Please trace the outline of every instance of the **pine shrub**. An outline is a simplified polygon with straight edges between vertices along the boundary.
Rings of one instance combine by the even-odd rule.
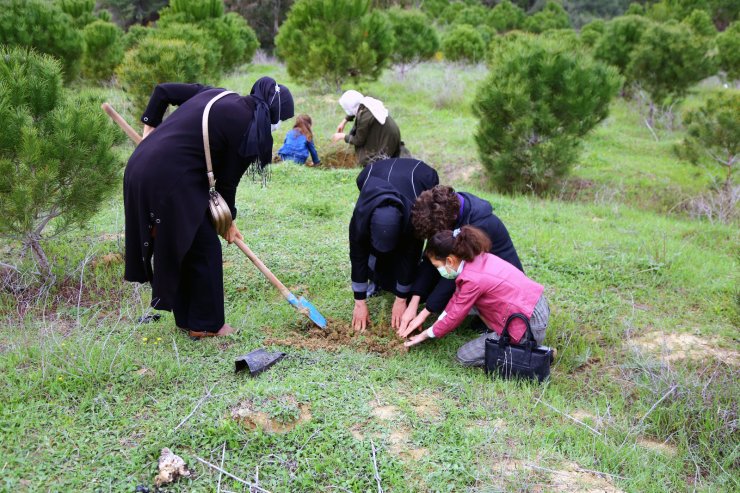
[[[509,0],[503,0],[491,10],[488,16],[488,24],[499,33],[504,33],[510,31],[519,29],[523,26],[526,16],[525,12],[519,7],[515,5]]]
[[[606,23],[603,19],[597,19],[583,26],[579,32],[582,45],[591,48],[595,47],[598,42],[605,31]]]
[[[285,62],[290,76],[300,81],[310,84],[323,83],[337,89],[349,78],[356,82],[377,79],[390,61],[394,43],[392,28],[382,12],[371,10],[369,0],[299,0],[292,7],[276,38],[276,54]]]
[[[442,51],[445,59],[455,62],[472,63],[477,63],[484,59],[485,55],[485,42],[481,34],[475,27],[465,24],[458,24],[451,29],[442,37]]]
[[[62,88],[62,71],[60,63],[51,57],[20,47],[0,49],[0,235],[21,242],[32,250],[41,270],[50,274],[51,265],[41,244],[48,229],[58,234],[71,227],[85,224],[99,208],[103,201],[118,188],[122,163],[112,148],[122,135],[99,109],[100,102],[83,95],[74,97],[66,95]]]
[[[680,155],[695,164],[710,163],[724,167],[723,188],[729,190],[733,181],[733,174],[740,159],[740,91],[734,90],[723,90],[712,95],[701,108],[687,112],[683,119],[686,127],[686,136],[679,148]]]
[[[603,34],[595,44],[593,52],[595,58],[618,68],[621,74],[627,77],[627,86],[632,82],[626,72],[631,60],[633,52],[640,43],[644,32],[654,23],[642,16],[631,15],[616,18],[606,23]]]
[[[536,33],[541,33],[553,29],[565,29],[571,27],[569,16],[561,4],[553,0],[548,0],[542,10],[526,18],[523,25],[524,30]]]
[[[136,112],[142,113],[155,86],[160,83],[167,82],[196,83],[208,79],[205,70],[208,55],[207,50],[198,44],[190,44],[180,39],[158,39],[154,37],[147,37],[139,43],[137,47],[127,52],[122,63],[116,70],[121,85],[131,98]]]
[[[674,99],[683,97],[690,87],[713,73],[715,67],[707,55],[708,43],[703,39],[693,35],[689,28],[683,25],[674,25],[653,23],[646,29],[633,53],[626,71],[630,80],[636,81],[650,95],[652,102],[662,106],[669,97]]]
[[[39,52],[51,55],[61,61],[65,80],[69,82],[75,79],[79,74],[84,48],[84,42],[82,34],[76,29],[73,18],[64,12],[54,3],[42,0],[5,0],[0,9],[0,44],[33,48]]]
[[[740,80],[740,22],[734,22],[723,32],[716,37],[716,43],[717,47],[719,68],[725,73],[728,80],[733,81]]]
[[[405,10],[397,8],[393,8],[387,11],[388,17],[394,33],[394,48],[391,58],[392,62],[400,66],[402,74],[407,67],[432,58],[439,49],[439,41],[436,31],[431,25],[429,18],[422,12],[418,10]]]
[[[82,62],[82,76],[93,81],[100,81],[109,80],[112,76],[116,67],[120,64],[123,58],[123,33],[120,28],[113,23],[101,20],[96,20],[83,28],[83,35],[86,47]]]
[[[621,79],[616,69],[594,60],[585,53],[571,50],[555,41],[525,37],[521,42],[510,45],[499,56],[488,77],[478,90],[473,110],[480,122],[475,136],[481,160],[494,185],[501,191],[527,191],[542,192],[567,173],[578,157],[581,138],[608,116],[609,103],[619,89]]]

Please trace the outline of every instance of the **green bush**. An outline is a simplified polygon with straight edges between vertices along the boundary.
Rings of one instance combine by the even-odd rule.
[[[422,12],[418,10],[408,10],[393,8],[388,11],[388,18],[393,29],[395,42],[391,61],[400,66],[402,74],[406,67],[432,58],[439,48],[439,41],[436,31],[431,25],[429,18]]]
[[[158,39],[154,37],[148,37],[139,43],[137,47],[127,52],[122,63],[116,70],[119,80],[123,88],[130,96],[134,104],[134,111],[141,113],[145,108],[152,91],[157,84],[165,82],[176,82],[189,83],[202,82],[208,78],[205,72],[206,62],[208,55],[206,49],[198,44],[190,44],[180,39]]]
[[[127,51],[136,47],[142,41],[150,35],[155,29],[145,27],[137,24],[138,25],[132,25],[125,34],[123,38],[123,43],[124,51]]]
[[[702,39],[694,36],[686,26],[661,24],[654,23],[645,30],[638,45],[632,53],[630,62],[626,70],[629,79],[635,81],[650,94],[651,100],[659,105],[665,104],[667,97],[678,98],[683,96],[689,87],[712,74],[714,67],[707,55],[708,43]]]
[[[686,136],[680,147],[680,154],[695,164],[699,164],[708,162],[724,167],[724,188],[729,189],[732,184],[735,166],[740,159],[740,91],[734,90],[725,90],[712,95],[701,108],[688,112],[684,117],[684,123],[686,127]]]
[[[164,9],[161,15],[164,16],[172,14],[176,15],[180,14],[183,18],[180,22],[196,23],[210,19],[219,18],[224,15],[224,7],[223,0],[170,0],[168,8]]]
[[[464,24],[454,26],[442,37],[442,51],[445,59],[455,62],[477,63],[484,59],[485,53],[485,42],[480,32],[472,26]]]
[[[57,0],[56,3],[60,6],[61,10],[71,16],[74,20],[75,25],[79,28],[83,28],[87,25],[96,20],[96,18],[93,14],[95,6],[95,0]]]
[[[4,48],[0,49],[0,235],[21,242],[32,250],[39,266],[47,274],[51,267],[42,246],[45,231],[51,226],[56,234],[72,226],[81,225],[91,219],[107,197],[118,189],[122,162],[112,148],[122,135],[99,109],[100,102],[84,98],[65,97],[61,85],[62,74],[60,64],[50,56],[37,54],[24,48]]]
[[[288,73],[298,80],[308,83],[324,82],[339,90],[344,81],[350,78],[356,81],[377,79],[390,60],[394,44],[393,33],[389,23],[380,11],[370,11],[370,2],[366,0],[299,0],[292,7],[276,38],[277,55],[286,63]]]
[[[646,14],[645,6],[637,2],[632,2],[628,7],[624,15],[628,16],[629,15],[639,15],[641,16]]]
[[[442,24],[449,25],[455,23],[458,15],[466,8],[465,4],[461,2],[455,2],[453,3],[449,3],[439,16],[438,21]]]
[[[229,13],[222,17],[207,20],[202,25],[205,31],[211,35],[220,47],[220,66],[223,71],[232,70],[243,64],[251,61],[259,45],[256,35],[245,19],[236,13]]]
[[[526,18],[523,26],[524,30],[536,33],[541,33],[548,30],[555,29],[563,29],[571,27],[569,16],[561,4],[552,0],[548,0],[542,10]]]
[[[221,50],[217,41],[204,29],[195,24],[174,22],[169,21],[159,24],[156,29],[152,29],[148,38],[159,40],[179,40],[184,41],[190,46],[198,46],[203,49],[204,59],[205,65],[203,71],[208,77],[204,82],[211,83],[215,83],[219,77],[221,71],[220,62]]]
[[[717,32],[714,24],[711,19],[710,15],[705,10],[694,10],[690,15],[683,19],[682,24],[686,25],[695,35],[703,37],[711,37],[716,36]]]
[[[164,10],[152,35],[160,39],[180,39],[201,45],[207,51],[206,70],[213,80],[217,80],[221,74],[251,60],[259,45],[255,34],[244,18],[235,13],[223,14],[224,8],[222,0],[177,0]]]
[[[502,35],[494,37],[488,46],[486,58],[486,62],[489,67],[493,67],[500,63],[500,58],[514,47],[527,42],[537,42],[537,35],[523,31],[511,31]]]
[[[48,54],[53,56],[61,61],[63,68],[65,80],[70,81],[76,78],[79,74],[84,48],[84,41],[81,33],[75,27],[72,17],[65,13],[55,4],[42,0],[4,0],[0,12],[0,44],[11,46],[23,46],[33,48],[39,52]]]
[[[82,75],[87,79],[95,81],[101,81],[110,79],[115,69],[121,62],[123,58],[123,32],[115,24],[101,20],[97,20],[87,25],[83,30],[83,36],[86,47],[82,62]]]
[[[580,37],[582,45],[593,49],[600,39],[604,32],[606,27],[606,22],[601,19],[597,19],[583,26],[580,31]]]
[[[627,68],[632,58],[632,53],[639,44],[646,29],[653,24],[648,18],[631,15],[616,18],[606,23],[603,34],[596,43],[593,53],[595,58],[618,68],[622,75],[627,75]],[[627,85],[631,84],[631,80],[627,76]]]
[[[491,10],[488,16],[488,24],[498,32],[503,33],[513,30],[519,29],[523,26],[526,16],[524,11],[509,0],[503,0]]]
[[[470,5],[459,11],[451,24],[466,24],[478,27],[484,25],[488,20],[491,11],[481,5]]]
[[[498,63],[492,67],[488,77],[478,90],[474,111],[480,122],[475,136],[481,160],[495,186],[502,191],[527,191],[542,192],[567,173],[578,155],[580,139],[607,116],[610,101],[618,91],[621,80],[616,69],[591,59],[587,54],[567,50],[554,41],[526,39],[510,46],[498,58]]]
[[[718,53],[718,61],[720,69],[725,72],[727,78],[731,81],[740,80],[740,22],[734,22],[723,32],[716,37],[716,42]]]

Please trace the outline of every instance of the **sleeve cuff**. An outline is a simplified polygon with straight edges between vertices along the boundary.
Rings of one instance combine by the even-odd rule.
[[[433,328],[434,326],[430,327],[426,330],[426,331],[429,338],[436,338],[435,334],[434,333]]]
[[[411,290],[412,285],[410,284],[403,284],[397,283],[396,288],[396,292],[399,296],[400,297],[404,297],[408,296]]]

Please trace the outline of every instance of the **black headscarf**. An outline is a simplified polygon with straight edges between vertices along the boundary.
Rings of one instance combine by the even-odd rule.
[[[294,117],[294,104],[292,96],[287,87],[280,85],[273,79],[269,77],[263,77],[256,81],[251,90],[250,95],[255,101],[255,108],[254,117],[243,138],[239,152],[244,157],[258,156],[258,164],[261,169],[272,161],[272,151],[273,141],[271,133],[271,124],[276,124],[280,121]]]

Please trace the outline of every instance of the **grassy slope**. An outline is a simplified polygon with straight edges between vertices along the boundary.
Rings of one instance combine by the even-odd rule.
[[[0,490],[131,491],[136,484],[151,482],[160,448],[169,447],[196,468],[197,477],[178,483],[170,491],[213,491],[218,477],[196,463],[195,455],[218,463],[222,443],[227,443],[225,469],[241,477],[253,477],[257,465],[263,487],[273,491],[365,491],[376,490],[371,450],[374,443],[383,487],[392,491],[529,491],[554,480],[545,469],[559,470],[568,462],[614,475],[613,482],[625,491],[689,490],[698,470],[697,488],[709,491],[736,490],[738,441],[732,418],[739,395],[736,369],[711,360],[667,364],[633,350],[628,340],[650,331],[693,333],[730,349],[737,341],[738,229],[659,215],[619,202],[667,183],[690,191],[694,169],[673,162],[666,144],[653,144],[620,102],[610,123],[590,138],[577,175],[610,186],[621,176],[627,193],[594,203],[568,203],[523,197],[511,198],[471,189],[489,199],[510,230],[529,275],[545,285],[554,310],[547,342],[560,350],[550,383],[542,386],[488,380],[479,371],[460,369],[453,361],[455,349],[473,335],[464,330],[405,355],[386,358],[349,350],[334,354],[285,348],[290,357],[256,380],[230,373],[233,358],[262,344],[267,329],[279,337],[293,331],[297,317],[234,247],[225,248],[227,319],[242,330],[232,340],[192,342],[174,330],[170,314],[157,324],[135,324],[146,304],[147,290],[120,284],[122,266],[86,265],[72,274],[66,289],[39,300],[21,323],[5,298],[0,394]],[[239,191],[240,225],[253,249],[287,284],[314,302],[327,317],[347,320],[351,314],[346,228],[356,194],[353,172],[278,166],[267,190],[245,179]],[[434,108],[445,86],[465,87],[448,69],[428,65],[406,76],[414,94],[390,76],[366,89],[388,102],[412,151],[441,169],[454,185],[463,185],[459,166],[476,162],[471,135],[475,122],[463,103],[472,100],[472,85],[458,107]],[[121,203],[115,198],[87,230],[57,241],[50,250],[73,267],[83,259],[121,250],[120,242],[110,237],[122,231]],[[276,417],[296,414],[294,403],[281,397],[288,394],[311,406],[312,419],[284,435],[242,430],[230,417],[230,408],[246,398]],[[314,95],[292,84],[301,111],[313,115],[319,144],[325,141],[342,115],[333,95]],[[256,67],[223,83],[231,89],[246,91],[257,73],[283,74],[279,67]],[[639,446],[639,437],[652,437],[676,446],[675,456]],[[214,383],[216,397],[205,402],[184,426],[172,431]],[[376,321],[388,315],[391,299],[381,297],[370,302]],[[532,464],[540,468],[512,475],[505,473],[514,464]],[[650,171],[661,179],[643,181],[639,171],[654,161]],[[549,408],[576,415],[598,434]],[[643,417],[675,384],[676,388],[647,417]],[[482,75],[472,70],[460,76],[473,82]],[[225,488],[239,491],[237,483],[224,480]],[[388,420],[376,416],[382,404]]]

